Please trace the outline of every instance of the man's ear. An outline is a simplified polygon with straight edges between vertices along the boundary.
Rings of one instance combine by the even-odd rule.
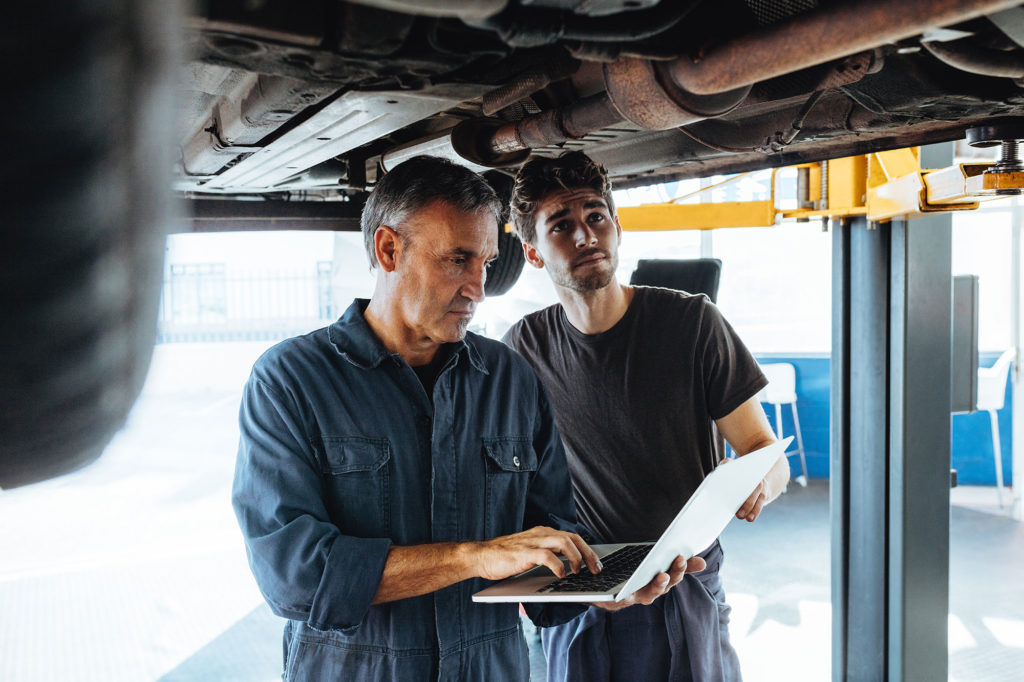
[[[617,213],[614,218],[616,226],[617,236],[619,244],[621,244],[623,230],[618,216],[617,217]]]
[[[392,228],[382,224],[374,233],[374,242],[375,254],[380,268],[386,272],[391,272],[395,270],[397,266],[397,262],[402,250],[402,242],[397,232]]]
[[[525,260],[535,268],[542,269],[544,265],[539,253],[534,245],[527,242],[522,242]]]

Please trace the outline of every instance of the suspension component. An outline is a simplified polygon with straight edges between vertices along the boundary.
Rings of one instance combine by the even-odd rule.
[[[980,148],[1000,146],[1000,157],[997,163],[985,171],[980,179],[982,184],[981,189],[984,193],[1007,196],[1021,195],[1024,184],[1024,166],[1019,155],[1019,145],[1024,136],[1024,119],[1014,118],[998,121],[988,125],[966,130],[966,141],[972,146]]]

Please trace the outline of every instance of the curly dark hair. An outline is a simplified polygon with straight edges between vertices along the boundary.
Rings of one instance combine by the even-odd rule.
[[[590,189],[600,194],[614,216],[615,211],[610,180],[605,168],[580,151],[571,151],[554,158],[533,156],[523,165],[517,174],[511,198],[511,220],[520,239],[526,243],[534,243],[536,239],[536,214],[539,202],[552,193],[563,190]]]

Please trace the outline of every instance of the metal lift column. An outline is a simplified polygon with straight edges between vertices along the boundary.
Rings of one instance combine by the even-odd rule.
[[[863,217],[844,218],[833,230],[833,300],[831,500],[832,542],[833,680],[935,681],[948,678],[947,618],[948,614],[951,352],[951,214],[939,213],[921,218],[874,223]],[[953,144],[949,143],[921,148],[921,168],[943,168],[953,163]]]

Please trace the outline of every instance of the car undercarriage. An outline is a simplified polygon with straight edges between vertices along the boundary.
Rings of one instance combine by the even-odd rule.
[[[609,169],[617,188],[781,166],[959,139],[969,131],[984,145],[1024,139],[1024,11],[1018,0],[671,0],[209,0],[190,5],[142,0],[65,0],[16,7],[0,26],[0,39],[9,103],[0,113],[8,144],[0,175],[8,195],[4,248],[0,254],[0,489],[23,485],[78,468],[95,459],[124,421],[144,381],[154,339],[167,232],[240,229],[358,229],[360,208],[378,178],[403,159],[426,153],[449,157],[484,173],[500,193],[508,191],[512,173],[530,155],[582,149]],[[502,263],[488,277],[488,295],[499,294],[513,284],[523,263],[512,234],[501,231]]]
[[[293,198],[351,198],[365,192],[387,168],[417,153],[442,154],[479,168],[513,169],[530,153],[549,155],[580,148],[607,166],[620,187],[784,165],[962,138],[966,129],[1024,113],[1024,10],[1012,2],[765,0],[614,0],[478,0],[474,2],[363,0],[356,2],[261,3],[211,0],[186,19],[187,66],[182,72],[180,151],[174,188],[194,196],[282,193]]]

